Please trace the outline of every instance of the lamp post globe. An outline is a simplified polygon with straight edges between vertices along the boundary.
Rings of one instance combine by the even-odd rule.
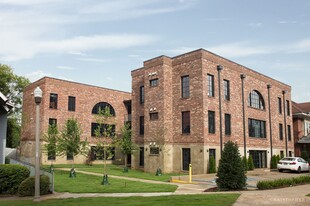
[[[36,104],[40,104],[42,99],[42,95],[43,93],[41,89],[39,88],[41,87],[36,87],[36,89],[34,91],[35,102]]]

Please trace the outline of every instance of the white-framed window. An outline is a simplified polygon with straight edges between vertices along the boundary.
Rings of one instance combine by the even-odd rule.
[[[310,135],[310,121],[305,121],[305,135],[306,137],[309,133]]]

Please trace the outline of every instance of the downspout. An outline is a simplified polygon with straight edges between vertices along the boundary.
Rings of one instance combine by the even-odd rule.
[[[286,100],[285,97],[286,91],[284,90],[282,91],[283,97],[283,102],[284,118],[284,128],[285,134],[284,132],[285,136],[285,143],[286,157],[288,156],[288,148],[287,135],[287,131],[286,116],[286,109],[285,104]]]
[[[223,142],[222,125],[222,108],[221,87],[221,71],[223,70],[223,66],[219,65],[217,65],[218,75],[218,81],[219,103],[219,110],[220,126],[220,149],[221,155],[222,157],[223,146]]]
[[[270,153],[272,158],[273,154],[273,147],[272,142],[273,144],[272,139],[272,131],[271,116],[271,108],[270,103],[271,105],[270,98],[270,90],[272,86],[273,85],[269,84],[267,85],[268,93],[268,102],[269,118],[269,125],[270,141]]]
[[[244,155],[246,158],[246,130],[245,126],[246,122],[245,117],[245,110],[244,95],[244,80],[246,77],[246,75],[245,74],[241,74],[240,76],[242,83],[242,101],[243,117],[243,128],[244,144]]]

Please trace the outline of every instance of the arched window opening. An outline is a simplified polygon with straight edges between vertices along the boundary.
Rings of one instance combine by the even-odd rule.
[[[255,108],[264,110],[265,108],[264,100],[262,96],[258,91],[254,90],[249,94],[249,106]]]
[[[106,102],[100,102],[98,103],[94,106],[92,110],[92,114],[99,114],[99,111],[108,111],[112,116],[116,116],[114,108],[108,103]]]

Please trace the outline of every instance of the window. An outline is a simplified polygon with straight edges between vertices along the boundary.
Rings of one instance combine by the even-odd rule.
[[[159,147],[150,147],[150,154],[153,155],[158,155],[159,153]]]
[[[158,79],[159,78],[150,80],[150,87],[154,87],[158,86]]]
[[[68,111],[75,111],[76,99],[74,96],[69,96],[68,99]]]
[[[209,160],[211,157],[215,157],[213,158],[216,159],[216,149],[209,149]]]
[[[91,136],[94,137],[114,137],[115,135],[115,125],[104,124],[92,123],[91,126]]]
[[[73,152],[67,151],[67,160],[73,160],[74,156],[73,157]]]
[[[154,113],[150,113],[150,120],[154,121],[152,120],[158,120],[158,112],[152,112]]]
[[[91,146],[91,156],[92,160],[105,160],[103,159],[110,160],[114,160],[115,158],[115,148],[113,147],[108,147],[106,150],[106,158],[104,155],[104,151],[103,147],[93,146]]]
[[[182,91],[182,98],[189,98],[190,94],[190,86],[189,77],[188,75],[186,76],[182,76],[181,79],[182,89],[181,87]]]
[[[48,148],[48,160],[56,160],[56,148],[54,149]]]
[[[310,135],[310,122],[306,121],[305,122],[305,131],[304,132],[306,137],[309,133]]]
[[[190,112],[188,111],[184,111],[186,112],[182,112],[182,134],[189,134],[190,132]]]
[[[49,124],[50,126],[55,125],[56,127],[57,123],[57,119],[51,118],[49,118]]]
[[[144,86],[140,86],[140,104],[143,104],[145,100],[144,91]]]
[[[290,104],[289,100],[286,100],[286,103],[287,115],[290,116]]]
[[[207,75],[208,81],[208,96],[210,97],[214,97],[214,76],[210,74]]]
[[[106,102],[100,102],[98,103],[94,106],[92,110],[92,114],[99,114],[101,112],[105,113],[106,112],[110,114],[111,116],[115,116],[116,115],[115,112],[114,108],[108,103]]]
[[[50,104],[49,108],[53,109],[57,109],[58,95],[59,94],[51,93],[50,96]]]
[[[282,100],[279,96],[278,98],[278,110],[279,114],[282,114]]]
[[[262,138],[266,138],[266,122],[264,121],[252,119],[250,119],[248,120],[249,128],[249,136],[252,137]]]
[[[215,132],[215,112],[213,111],[208,111],[208,132],[212,134],[216,133]]]
[[[144,116],[140,116],[139,127],[140,125],[139,129],[139,133],[140,135],[144,135]]]
[[[229,114],[225,114],[225,135],[231,135],[231,115]]]
[[[254,108],[261,109],[265,109],[264,101],[262,96],[258,91],[254,90],[249,94],[249,106]]]
[[[280,158],[283,158],[284,156],[284,151],[281,150],[280,153]]]
[[[289,151],[289,157],[292,157],[292,151]]]
[[[291,126],[289,125],[287,125],[287,128],[288,132],[287,130],[288,134],[288,141],[291,141]]]
[[[224,99],[226,100],[230,100],[230,84],[229,80],[224,80]]]
[[[283,140],[283,124],[279,124],[279,136],[280,140]]]

